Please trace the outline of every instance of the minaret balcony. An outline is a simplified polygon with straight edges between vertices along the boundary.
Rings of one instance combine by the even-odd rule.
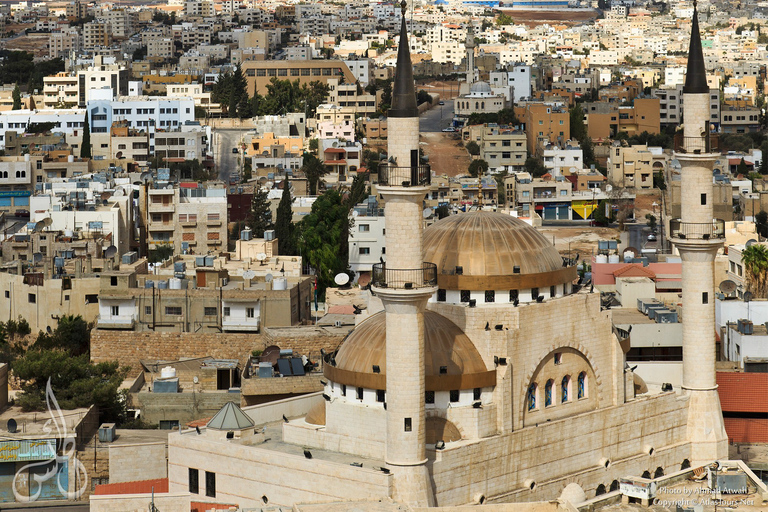
[[[400,187],[423,186],[428,186],[431,182],[431,169],[429,165],[421,165],[405,167],[398,166],[388,163],[383,163],[379,165],[378,174],[378,184],[381,186],[396,186]]]
[[[670,238],[684,240],[706,240],[721,239],[725,238],[725,222],[721,219],[713,219],[711,223],[699,223],[683,222],[680,218],[670,219]]]
[[[373,264],[372,285],[379,288],[402,289],[416,289],[433,287],[437,285],[437,269],[435,263],[424,262],[421,268],[415,269],[401,269],[387,268],[386,264]]]
[[[688,137],[684,136],[683,132],[677,132],[674,137],[674,152],[684,154],[703,154],[715,152],[719,152],[719,136],[715,133],[709,133],[699,137]]]

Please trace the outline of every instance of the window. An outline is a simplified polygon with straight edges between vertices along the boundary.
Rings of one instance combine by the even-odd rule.
[[[470,291],[468,290],[461,290],[460,293],[460,302],[469,302],[470,298]]]
[[[359,225],[359,231],[362,232],[369,232],[370,230],[370,226],[367,224],[363,224]]]
[[[702,292],[702,304],[708,304],[708,292]]]
[[[357,387],[356,393],[357,399],[362,401],[363,399],[363,388],[361,387]]]
[[[532,300],[537,300],[539,296],[539,293],[538,288],[532,288],[531,291]]]
[[[701,205],[706,205],[707,203],[707,199],[706,194],[701,194]]]
[[[529,411],[532,411],[536,409],[537,403],[536,405],[537,386],[534,382],[528,387],[527,398],[527,406]]]
[[[442,289],[438,289],[437,294],[437,301],[440,302],[445,302],[446,300],[446,290]]]
[[[473,391],[473,400],[480,400],[482,395],[482,389],[480,388],[474,388]]]
[[[570,377],[567,375],[562,378],[561,384],[561,403],[565,403],[569,401]]]
[[[359,250],[359,254],[362,255],[366,255],[370,254],[370,248],[366,247],[360,247]]]
[[[486,290],[485,293],[485,302],[487,303],[491,303],[495,302],[495,291],[493,290]]]
[[[425,403],[428,404],[434,404],[435,402],[435,391],[426,391],[425,394]]]
[[[36,303],[36,295],[31,293],[29,293],[28,296],[28,302],[31,303]]]
[[[577,395],[578,399],[586,398],[586,372],[581,372],[578,377],[578,386]]]
[[[119,306],[111,306],[110,310],[112,316],[119,316]]]
[[[246,310],[246,318],[254,318],[255,316],[255,308],[251,307],[247,307]]]
[[[188,471],[189,488],[189,492],[193,494],[199,494],[199,470],[194,468],[189,468]]]
[[[555,286],[551,286],[550,289],[550,298],[554,298],[556,294],[556,288]]]
[[[553,380],[549,379],[546,384],[545,387],[545,407],[551,406],[552,404],[552,396]]]
[[[385,402],[385,394],[386,396],[385,390],[377,390],[376,393],[376,398],[377,402],[381,403]]]
[[[145,306],[145,314],[147,315],[151,315],[152,313],[152,307],[150,306]]]
[[[225,317],[229,317],[230,315],[230,307],[223,307],[223,316]]]
[[[7,290],[5,292],[5,298],[10,298],[10,292],[11,291]]]
[[[450,402],[458,402],[459,400],[459,390],[452,390],[449,392],[450,398]]]
[[[110,285],[113,286],[117,286],[118,282],[117,276],[111,276],[110,279]]]
[[[217,308],[215,307],[204,307],[204,315],[207,316],[215,316],[217,313]]]
[[[412,419],[409,417],[405,418],[404,419],[404,431],[407,432],[411,432],[412,430]]]
[[[179,306],[166,306],[165,309],[165,314],[171,316],[181,316],[182,314],[182,308]]]
[[[343,384],[342,387],[342,396],[346,396],[347,390],[347,388],[345,384]]]
[[[562,360],[562,353],[555,353],[554,356],[554,364],[556,365],[560,365]]]
[[[216,497],[216,482],[215,473],[206,471],[206,497]]]

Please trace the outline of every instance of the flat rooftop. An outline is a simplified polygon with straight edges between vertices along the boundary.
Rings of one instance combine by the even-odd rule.
[[[55,416],[54,425],[49,425],[49,429],[45,428],[47,422],[52,419],[52,414],[47,411],[29,412],[22,412],[20,407],[13,406],[0,413],[0,429],[4,438],[18,439],[37,438],[51,439],[57,437],[57,426],[64,431],[60,423],[62,417],[65,424],[66,435],[74,436],[76,427],[86,415],[88,408],[82,408],[60,411],[61,416],[54,411]],[[10,419],[16,420],[17,428],[15,433],[8,432],[7,426]]]
[[[614,325],[619,326],[626,326],[634,324],[655,324],[656,322],[645,315],[634,307],[628,308],[611,308],[612,320]]]

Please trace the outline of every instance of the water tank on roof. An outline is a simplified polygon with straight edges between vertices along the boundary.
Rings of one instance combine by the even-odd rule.
[[[213,267],[214,263],[214,257],[212,256],[205,256],[205,266],[208,267]]]
[[[182,273],[186,271],[186,264],[184,261],[174,262],[174,272],[177,273]]]
[[[275,290],[286,290],[287,288],[287,278],[283,277],[275,277],[272,284],[272,289]]]
[[[252,230],[250,229],[245,229],[241,231],[241,240],[244,241],[248,241],[252,240]]]
[[[608,263],[608,256],[603,254],[600,254],[596,255],[596,263],[602,264],[604,263]]]
[[[167,289],[168,287],[168,281],[166,280],[159,280],[157,283],[157,288],[162,289]]]
[[[182,288],[182,280],[177,278],[171,278],[169,281],[169,288],[173,290],[181,290]]]
[[[65,229],[64,232],[64,236],[70,238],[72,238],[74,235],[74,231],[70,229]]]
[[[615,264],[616,264],[620,263],[620,259],[618,254],[612,254],[608,256],[608,263]]]
[[[174,367],[170,366],[166,366],[161,369],[161,378],[163,379],[172,378],[176,377],[176,370]]]
[[[197,256],[195,259],[195,266],[198,267],[204,267],[205,265],[205,257],[203,256]]]
[[[623,254],[624,262],[626,263],[630,263],[632,262],[634,257],[634,253],[631,251],[625,251]]]
[[[154,286],[154,281],[150,280],[146,280],[145,282],[145,286],[143,286],[147,289],[153,288]]]
[[[275,239],[275,230],[266,230],[264,233],[264,238],[266,241],[270,241]]]

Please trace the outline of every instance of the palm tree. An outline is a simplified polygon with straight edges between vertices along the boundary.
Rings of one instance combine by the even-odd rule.
[[[754,244],[744,249],[742,253],[742,263],[744,264],[747,281],[747,290],[756,298],[765,298],[768,294],[768,249],[765,245],[759,244]]]

